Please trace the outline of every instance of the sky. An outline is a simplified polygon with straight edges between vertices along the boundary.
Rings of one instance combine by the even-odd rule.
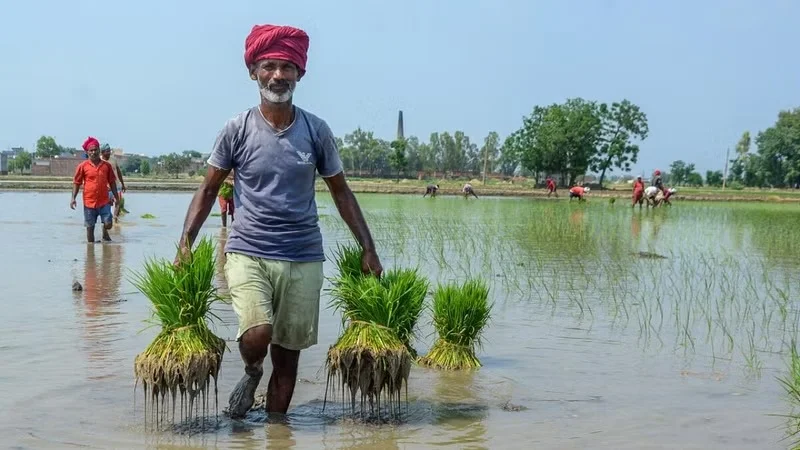
[[[696,164],[697,170],[723,169],[726,147],[732,151],[744,130],[754,135],[775,123],[779,111],[800,106],[800,60],[798,56],[800,0],[711,0],[703,1],[599,0],[507,1],[459,0],[345,1],[315,0],[287,2],[184,0],[135,2],[27,0],[14,2],[0,17],[0,149],[22,146],[32,150],[39,135],[52,135],[60,145],[78,147],[89,134],[128,153],[159,154],[190,149],[208,153],[224,121],[258,102],[258,92],[243,63],[244,39],[254,24],[292,24],[311,35],[307,73],[298,85],[294,103],[325,119],[338,137],[362,127],[387,140],[395,137],[398,109],[404,112],[405,133],[426,139],[432,132],[463,130],[479,147],[490,130],[504,138],[518,128],[536,105],[560,103],[573,96],[605,103],[628,99],[646,112],[651,133],[641,146],[636,171],[649,172],[679,159]]]

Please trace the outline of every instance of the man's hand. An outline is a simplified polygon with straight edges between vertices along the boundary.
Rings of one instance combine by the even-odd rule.
[[[378,278],[380,278],[382,274],[383,269],[378,256],[374,250],[370,250],[368,251],[363,251],[361,259],[362,272],[366,274],[372,273],[374,275]]]
[[[126,193],[127,189],[126,190],[126,185],[123,183],[121,183],[121,191],[122,193]]]
[[[190,255],[190,251],[188,247],[186,245],[182,245],[179,249],[173,262],[174,266],[178,267],[182,262],[184,260]]]
[[[72,199],[70,203],[70,207],[73,211],[76,207],[77,203],[75,199]]]

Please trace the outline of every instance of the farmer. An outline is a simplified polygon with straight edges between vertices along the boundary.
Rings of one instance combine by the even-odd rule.
[[[569,194],[569,198],[571,202],[573,198],[578,198],[578,201],[585,201],[584,197],[585,193],[590,191],[590,188],[585,188],[582,186],[575,186],[570,189]]]
[[[292,398],[297,376],[300,351],[317,344],[320,294],[323,283],[323,247],[315,200],[314,180],[317,172],[324,179],[339,212],[362,248],[361,265],[363,271],[379,277],[383,270],[370,232],[355,197],[347,184],[333,134],[326,121],[293,104],[292,99],[297,83],[305,75],[309,37],[304,31],[290,26],[255,25],[245,40],[244,63],[259,92],[260,103],[228,120],[217,136],[208,164],[208,172],[189,205],[175,263],[180,264],[209,214],[221,185],[233,169],[238,213],[226,243],[226,261],[224,270],[232,305],[239,322],[237,338],[246,373],[230,394],[228,410],[232,418],[243,417],[252,406],[256,389],[262,377],[264,358],[270,353],[273,369],[267,385],[266,412],[286,413]]]
[[[660,170],[656,169],[654,172],[652,180],[651,185],[656,187],[656,188],[664,193],[666,192],[662,179]]]
[[[479,198],[478,197],[474,191],[470,183],[467,183],[463,186],[462,191],[463,193],[465,198],[466,198],[470,195],[474,196],[475,198]]]
[[[633,196],[632,209],[638,203],[641,210],[644,200],[644,192],[645,188],[644,183],[641,176],[637,176],[637,177],[633,184]]]
[[[119,183],[117,185],[117,190],[120,200],[121,201],[114,201],[113,193],[109,190],[109,199],[110,203],[114,208],[113,213],[114,221],[118,223],[121,206],[122,193],[126,192],[125,182],[124,181],[122,172],[117,160],[111,154],[111,149],[108,144],[104,144],[101,149],[101,158],[112,166],[115,174]]]
[[[119,201],[119,197],[116,185],[116,177],[112,166],[101,159],[99,149],[99,142],[95,137],[90,137],[82,145],[89,158],[79,164],[74,174],[72,196],[70,208],[74,210],[77,204],[76,200],[79,190],[83,185],[83,201],[84,219],[88,242],[94,243],[94,228],[99,216],[103,224],[102,241],[111,241],[108,231],[113,225],[113,220],[108,192],[110,188],[114,200]]]
[[[439,184],[431,184],[426,187],[426,191],[424,195],[423,194],[423,198],[428,195],[429,195],[430,193],[431,197],[435,197],[437,192],[439,188]]]
[[[230,187],[229,196],[227,198],[221,194],[223,190],[220,190],[220,195],[218,195],[218,200],[220,208],[221,219],[223,228],[227,228],[227,216],[230,215],[232,223],[234,220],[234,213],[235,211],[233,195],[233,170],[231,172],[222,184]]]
[[[653,205],[653,207],[657,206],[656,198],[660,191],[658,187],[652,185],[645,188],[644,193],[645,198],[648,207]]]
[[[556,191],[557,188],[556,183],[549,175],[546,179],[546,189],[548,192],[547,196],[550,197],[551,194],[555,194],[556,198],[558,195]]]
[[[676,192],[676,188],[670,188],[666,190],[666,192],[661,200],[661,202],[662,202],[666,205],[672,206],[671,201],[668,199]]]

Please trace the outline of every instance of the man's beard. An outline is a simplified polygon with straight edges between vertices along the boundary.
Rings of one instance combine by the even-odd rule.
[[[261,96],[268,102],[273,103],[284,103],[290,101],[296,86],[296,81],[292,82],[278,83],[267,83],[267,85],[262,85],[260,81],[258,83]],[[289,88],[283,93],[274,92],[269,88],[281,85],[286,86]]]

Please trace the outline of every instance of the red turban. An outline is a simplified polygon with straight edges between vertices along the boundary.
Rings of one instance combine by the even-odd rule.
[[[96,138],[89,136],[83,144],[82,147],[85,151],[88,151],[88,148],[93,144],[99,147],[99,142]]]
[[[255,25],[245,40],[244,60],[248,68],[253,64],[262,59],[278,59],[290,61],[298,67],[301,75],[305,73],[309,43],[309,36],[302,30],[289,26],[263,25]]]

